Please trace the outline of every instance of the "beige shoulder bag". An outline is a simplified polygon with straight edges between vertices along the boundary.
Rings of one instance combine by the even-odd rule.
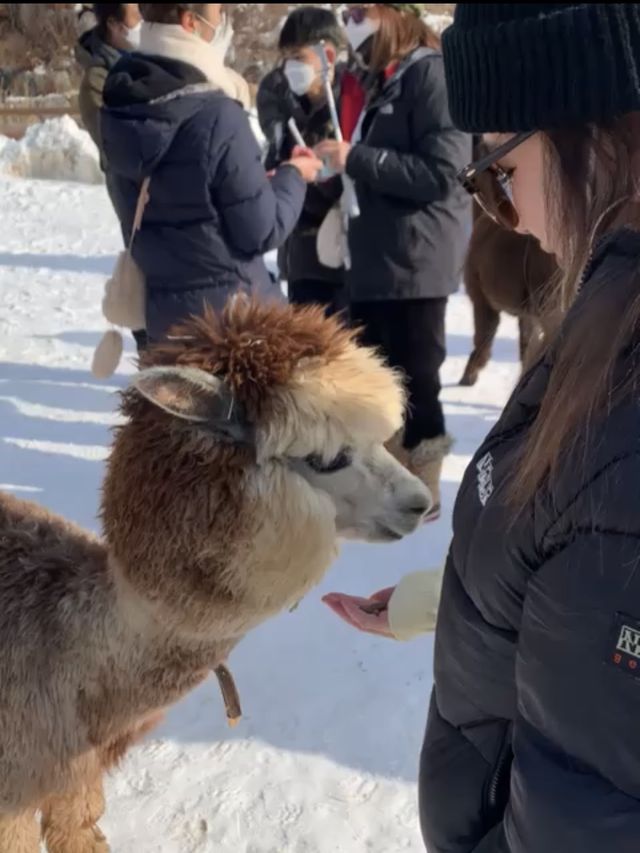
[[[121,332],[116,327],[140,330],[146,327],[145,305],[146,299],[145,281],[142,272],[134,260],[131,252],[135,237],[141,226],[144,212],[149,199],[150,176],[143,180],[138,198],[128,247],[119,254],[112,276],[106,281],[102,307],[102,311],[105,318],[113,327],[105,333],[95,351],[92,363],[92,374],[98,378],[107,378],[113,374],[117,368],[123,352],[123,341]]]

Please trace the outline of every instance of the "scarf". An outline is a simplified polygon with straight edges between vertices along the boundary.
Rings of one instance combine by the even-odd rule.
[[[240,102],[246,111],[250,105],[249,87],[245,80],[234,70],[224,65],[224,59],[215,48],[194,34],[187,31],[181,26],[143,22],[142,26],[139,53],[146,55],[181,61],[198,69],[206,78],[211,87],[222,91],[231,98]]]

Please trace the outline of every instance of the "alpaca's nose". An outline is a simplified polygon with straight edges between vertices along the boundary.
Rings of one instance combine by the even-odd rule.
[[[404,511],[409,514],[416,515],[420,517],[427,513],[432,508],[432,499],[429,491],[425,488],[425,489],[411,497],[406,506]]]

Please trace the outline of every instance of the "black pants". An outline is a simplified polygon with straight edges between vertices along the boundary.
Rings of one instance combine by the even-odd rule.
[[[140,353],[146,349],[148,344],[148,338],[147,333],[145,328],[140,330],[133,330],[132,332],[136,345],[138,353]]]
[[[289,302],[296,305],[319,304],[324,305],[327,316],[342,312],[346,314],[348,307],[348,301],[346,287],[343,282],[334,283],[315,279],[299,279],[289,282],[288,287]]]
[[[408,380],[409,402],[404,440],[404,446],[411,450],[423,440],[438,437],[445,433],[444,415],[439,399],[441,387],[439,373],[446,356],[445,318],[447,298],[430,299],[402,300],[352,303],[351,308],[351,320],[353,324],[364,326],[363,343],[381,349],[390,364],[404,371]]]

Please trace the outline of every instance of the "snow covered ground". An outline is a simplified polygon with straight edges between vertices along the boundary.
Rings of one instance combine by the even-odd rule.
[[[232,656],[232,666],[246,714],[237,730],[228,730],[217,685],[210,681],[171,711],[164,726],[131,753],[108,784],[108,811],[103,823],[114,853],[391,853],[422,851],[417,822],[415,773],[431,682],[432,638],[404,645],[358,634],[340,623],[319,603],[322,593],[335,589],[366,594],[391,584],[407,571],[441,564],[449,542],[451,507],[466,461],[497,417],[517,376],[515,322],[503,321],[493,361],[474,390],[455,386],[470,348],[471,316],[465,296],[452,299],[448,319],[450,356],[442,373],[448,426],[458,442],[444,469],[444,519],[401,543],[385,546],[349,544],[323,584],[292,614],[284,614],[251,635]],[[88,371],[92,351],[104,328],[99,311],[102,285],[120,247],[119,232],[102,186],[0,178],[0,195],[3,211],[0,245],[0,488],[40,502],[88,527],[95,528],[98,493],[115,407],[114,392],[125,383],[130,364],[110,383],[95,382]]]

